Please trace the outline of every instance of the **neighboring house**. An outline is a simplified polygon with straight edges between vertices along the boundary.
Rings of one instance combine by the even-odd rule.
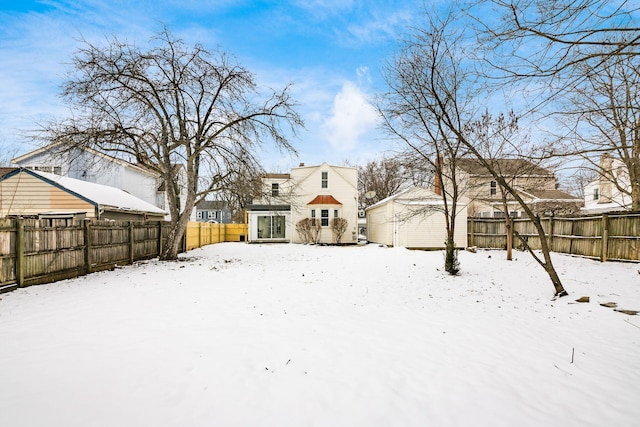
[[[207,222],[211,221],[224,224],[231,223],[231,211],[225,202],[221,201],[202,201],[196,205],[196,221],[201,222]]]
[[[582,210],[585,213],[595,213],[611,211],[630,210],[632,205],[631,192],[631,187],[629,175],[626,165],[620,160],[605,154],[602,157],[600,163],[600,177],[585,186],[584,195],[584,206]],[[626,191],[621,191],[621,189],[626,189]]]
[[[145,220],[162,221],[166,213],[161,209],[122,190],[115,188],[49,173],[22,168],[16,168],[0,177],[0,217],[14,216],[48,218],[66,218],[73,217],[77,219],[89,218],[117,220],[130,220],[141,221]]]
[[[502,175],[535,213],[542,215],[568,215],[578,212],[582,204],[582,200],[558,189],[557,177],[548,170],[523,159],[497,159],[493,161]],[[476,159],[457,159],[457,179],[465,197],[470,200],[468,207],[468,216],[483,217],[504,217],[500,188],[491,174]],[[509,196],[507,200],[508,212],[511,217],[519,217],[525,214],[519,203]]]
[[[89,182],[95,183],[120,189],[163,210],[168,212],[169,208],[164,181],[157,172],[153,171],[141,164],[136,164],[110,156],[90,148],[78,149],[76,148],[69,152],[65,151],[63,143],[53,143],[37,150],[22,155],[13,159],[13,163],[19,166],[37,171],[41,171]],[[186,199],[186,188],[182,186],[180,198],[182,208]],[[175,168],[177,174],[184,175],[184,168],[177,164]],[[194,210],[192,216],[194,221],[196,215]]]
[[[248,242],[287,242],[302,243],[303,239],[296,230],[296,224],[306,218],[313,218],[320,221],[321,227],[319,237],[319,243],[336,243],[336,238],[330,226],[332,218],[343,218],[347,220],[347,230],[341,239],[343,243],[355,243],[357,239],[358,200],[357,181],[357,169],[353,167],[332,166],[326,163],[316,166],[301,166],[292,169],[290,174],[267,174],[260,177],[262,191],[248,208],[247,214],[249,231]]]
[[[419,249],[444,249],[447,237],[446,220],[443,208],[444,203],[441,196],[424,187],[412,187],[380,201],[366,209],[368,241],[392,246]],[[467,246],[467,202],[465,198],[458,202],[454,241],[457,248],[463,248]]]

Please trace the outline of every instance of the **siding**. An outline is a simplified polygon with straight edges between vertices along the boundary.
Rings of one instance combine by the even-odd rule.
[[[295,197],[292,206],[291,221],[293,226],[292,235],[292,242],[302,242],[295,229],[295,224],[302,219],[310,217],[310,210],[313,208],[317,210],[322,209],[335,209],[336,205],[318,205],[308,206],[307,204],[319,195],[331,195],[341,203],[339,216],[348,220],[348,227],[342,239],[344,243],[357,241],[357,215],[358,211],[357,200],[357,172],[356,168],[332,166],[325,163],[318,166],[292,168],[291,177],[294,187]],[[330,227],[324,227],[321,232],[321,241],[327,243],[333,242],[335,238]],[[328,172],[328,188],[321,188],[321,172]],[[330,220],[334,214],[330,211]],[[316,215],[319,219],[319,211]]]
[[[19,173],[0,182],[0,212],[1,216],[14,215],[33,215],[47,211],[68,212],[86,212],[87,216],[91,218],[95,216],[95,210],[93,205],[43,181],[25,173]],[[15,189],[19,183],[19,190]]]
[[[435,249],[444,248],[447,234],[445,217],[443,212],[439,210],[442,203],[432,191],[422,188],[416,187],[383,202],[367,211],[367,237],[369,241],[388,245],[396,245],[409,248]],[[466,205],[463,201],[458,210],[454,240],[457,247],[462,248],[467,246],[467,224]],[[397,230],[397,242],[393,239]],[[420,205],[407,203],[420,202]]]

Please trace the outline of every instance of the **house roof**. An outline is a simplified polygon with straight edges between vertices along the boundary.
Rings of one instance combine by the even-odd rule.
[[[0,178],[16,169],[17,168],[11,167],[0,167]]]
[[[440,195],[438,195],[430,189],[420,186],[412,186],[386,198],[379,201],[364,210],[368,210],[385,204],[391,201],[396,201],[405,204],[413,204],[430,205],[443,203]]]
[[[337,200],[331,195],[317,195],[313,200],[306,204],[311,205],[342,205],[342,203]]]
[[[559,190],[526,190],[526,192],[539,199],[546,200],[552,200],[557,201],[562,200],[581,201],[582,199],[571,195],[563,191]]]
[[[290,179],[290,174],[286,173],[268,173],[260,175],[260,178],[265,178],[284,179]]]
[[[78,148],[94,155],[141,172],[145,173],[152,176],[157,177],[159,174],[143,164],[135,164],[123,159],[117,158],[89,147]],[[45,146],[19,156],[11,160],[14,163],[19,164],[26,161],[32,157],[48,152],[57,153],[62,153],[64,149],[59,147],[64,146],[65,142],[64,141],[60,141]],[[55,151],[57,147],[59,151]]]
[[[130,211],[143,212],[157,214],[167,214],[163,210],[132,195],[120,189],[44,172],[31,170],[23,168],[15,168],[14,170],[1,177],[0,180],[8,179],[10,177],[21,172],[29,174],[49,184],[61,189],[101,208],[109,210],[122,211]]]
[[[492,159],[494,160],[489,160],[501,174],[507,176],[518,175],[522,176],[523,175],[545,176],[554,175],[550,171],[527,160],[521,159]],[[489,171],[483,166],[479,160],[468,158],[456,159],[456,164],[458,168],[467,172],[472,175],[480,175],[478,176],[490,175]]]
[[[227,203],[223,201],[209,201],[205,200],[196,204],[196,209],[199,210],[219,210],[224,209],[227,205]]]

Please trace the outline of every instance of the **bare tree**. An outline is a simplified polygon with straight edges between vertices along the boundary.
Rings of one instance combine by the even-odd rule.
[[[254,75],[225,53],[207,50],[200,45],[188,46],[165,29],[156,36],[148,50],[113,38],[103,47],[85,41],[73,58],[75,69],[64,86],[63,96],[72,105],[73,115],[66,120],[49,126],[45,135],[52,141],[66,141],[71,146],[90,146],[115,156],[130,156],[162,176],[167,190],[172,227],[160,259],[175,259],[194,205],[208,194],[220,190],[233,170],[242,164],[251,170],[258,162],[253,151],[261,141],[272,140],[281,150],[294,151],[286,136],[288,129],[293,135],[302,122],[295,110],[287,88],[264,95],[258,89]],[[183,165],[187,175],[183,184],[176,173],[175,164]],[[186,200],[179,200],[180,186],[186,186]]]
[[[571,89],[567,98],[565,113],[560,116],[566,120],[567,115],[573,118],[574,127],[569,130],[570,140],[576,144],[571,149],[586,160],[587,167],[595,171],[599,177],[617,188],[619,192],[630,197],[632,210],[640,210],[640,56],[631,55],[609,58],[606,69],[599,67],[601,61],[593,65],[594,60],[583,61],[577,68],[585,77],[582,84]],[[610,162],[600,160],[604,157],[610,156],[621,161],[626,170],[620,171],[610,167]]]
[[[510,77],[523,78],[539,78],[560,77],[564,72],[572,76],[574,66],[590,60],[597,70],[606,69],[608,60],[614,57],[640,56],[640,26],[636,20],[640,7],[636,1],[622,0],[614,4],[606,0],[489,0],[495,8],[491,13],[475,19],[481,24],[482,42],[488,43],[491,63]]]
[[[475,116],[481,95],[472,64],[465,63],[465,58],[470,57],[463,49],[470,44],[465,43],[465,28],[452,25],[455,15],[450,14],[442,18],[427,12],[428,21],[425,27],[414,30],[408,49],[402,50],[392,66],[391,71],[410,87],[416,87],[410,94],[417,93],[417,97],[407,96],[403,90],[394,90],[410,109],[391,108],[387,110],[399,115],[416,116],[416,123],[423,123],[421,133],[429,130],[435,137],[431,140],[438,141],[446,140],[454,150],[451,158],[459,158],[461,153],[472,155],[493,176],[496,181],[522,208],[531,218],[540,239],[542,248],[542,258],[532,251],[532,255],[548,274],[554,287],[556,297],[567,295],[552,262],[546,236],[539,217],[529,208],[517,190],[509,183],[483,154],[466,128]],[[403,132],[395,132],[406,142],[411,143],[415,138],[416,130],[409,137]],[[455,162],[452,171],[455,175]]]
[[[577,0],[491,0],[487,2],[495,7],[494,14],[477,14],[476,22],[480,23],[480,42],[485,46],[483,58],[491,67],[488,74],[501,85],[508,83],[527,88],[529,115],[544,120],[550,117],[557,118],[562,132],[556,132],[557,146],[564,146],[563,150],[551,152],[549,156],[576,157],[583,159],[582,167],[587,167],[631,198],[632,209],[640,210],[640,133],[639,129],[640,61],[640,5],[637,1]],[[607,152],[622,161],[627,170],[622,179],[615,173],[602,167],[600,156]]]
[[[383,157],[382,159],[370,161],[363,166],[358,166],[358,175],[359,207],[365,208],[397,193],[407,181],[404,172],[402,164],[399,159],[391,157]]]
[[[441,196],[447,234],[445,261],[445,270],[454,276],[459,270],[454,238],[456,223],[462,191],[457,178],[457,160],[465,155],[466,149],[463,143],[443,119],[443,114],[434,114],[436,108],[447,110],[451,117],[458,121],[458,127],[462,127],[464,117],[461,106],[447,100],[437,107],[438,100],[446,98],[444,92],[452,88],[442,85],[448,82],[455,84],[463,82],[459,73],[463,72],[458,68],[444,67],[442,63],[443,55],[449,53],[456,40],[447,38],[444,33],[436,34],[429,30],[415,30],[411,38],[404,42],[401,49],[385,68],[385,80],[390,90],[380,98],[377,108],[383,120],[384,130],[404,143],[405,149],[402,156],[406,168],[424,169],[425,167],[434,173],[434,191]],[[436,17],[429,16],[431,28],[436,28],[439,24]],[[449,15],[442,24],[446,25],[452,21],[453,16]],[[461,85],[452,89],[457,92],[464,89]],[[434,74],[434,70],[439,70],[439,75]]]
[[[342,240],[342,236],[343,236],[348,227],[348,221],[344,218],[333,218],[331,221],[331,228],[336,237],[336,243],[340,244]]]
[[[303,242],[308,243],[318,243],[320,235],[321,227],[321,223],[319,219],[313,218],[304,218],[296,223],[295,227]]]

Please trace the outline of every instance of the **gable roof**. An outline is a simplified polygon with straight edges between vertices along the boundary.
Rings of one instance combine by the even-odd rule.
[[[559,190],[527,190],[523,191],[533,196],[538,199],[545,200],[562,201],[560,200],[577,201],[582,201],[582,199],[571,195],[563,191]]]
[[[227,203],[223,201],[218,200],[216,201],[212,201],[204,200],[196,204],[196,209],[199,210],[221,210],[227,207]]]
[[[391,201],[396,201],[405,204],[420,204],[424,205],[443,204],[442,197],[428,188],[420,186],[412,186],[386,198],[379,201],[364,210],[368,210],[385,204]]]
[[[324,162],[319,165],[302,166],[290,169],[292,170],[292,175],[300,173],[299,177],[298,185],[303,182],[310,178],[310,177],[314,172],[319,171],[330,170],[336,173],[343,180],[351,185],[355,188],[357,187],[357,182],[351,182],[345,178],[343,171],[348,169],[357,171],[357,167],[345,166],[339,166],[331,165],[325,162]]]
[[[22,168],[15,168],[14,170],[0,177],[0,180],[5,180],[21,172],[26,173],[96,206],[110,210],[144,212],[158,214],[167,214],[163,210],[132,195],[120,189],[103,185],[61,176],[49,173]]]
[[[314,204],[323,205],[342,205],[342,203],[337,200],[331,195],[317,195],[313,200],[306,204],[311,205],[316,205]]]
[[[290,179],[290,174],[286,173],[266,173],[260,175],[259,178],[263,178],[282,179]]]
[[[159,174],[143,164],[135,164],[125,160],[117,158],[89,147],[77,148],[77,149],[82,150],[108,161],[130,168],[155,177],[159,176]],[[58,142],[52,143],[45,146],[24,154],[13,159],[10,161],[13,163],[19,164],[26,161],[35,156],[49,152],[56,153],[56,148],[64,145],[64,141],[60,141]],[[62,153],[64,149],[60,148],[57,152]]]
[[[11,167],[0,167],[0,178],[16,169],[17,168]]]
[[[554,174],[550,171],[527,160],[521,159],[495,159],[489,160],[502,175],[509,176],[550,176]],[[485,168],[479,160],[468,158],[456,159],[456,166],[460,169],[465,171],[472,175],[481,176],[486,176],[490,175],[489,171]]]

